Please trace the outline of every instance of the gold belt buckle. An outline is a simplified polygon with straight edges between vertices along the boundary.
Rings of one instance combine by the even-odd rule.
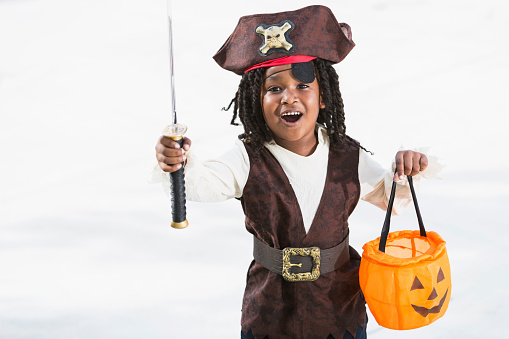
[[[283,249],[283,264],[282,275],[285,280],[293,282],[298,281],[313,281],[317,279],[320,275],[320,250],[318,247],[300,248],[289,248],[291,247]],[[302,267],[302,263],[297,264],[293,264],[289,261],[292,255],[306,256],[310,256],[313,262],[311,272],[301,273],[291,273],[290,271],[291,267],[295,266]]]

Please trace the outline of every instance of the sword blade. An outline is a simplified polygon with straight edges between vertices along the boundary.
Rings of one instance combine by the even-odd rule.
[[[171,0],[168,0],[167,3],[168,18],[169,30],[169,60],[171,87],[172,111],[172,124],[177,124],[176,100],[175,90],[174,69],[173,48],[172,17],[171,4]]]

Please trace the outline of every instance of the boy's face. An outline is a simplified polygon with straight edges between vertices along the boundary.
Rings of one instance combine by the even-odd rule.
[[[295,78],[291,70],[291,65],[282,65],[268,68],[265,75],[265,80],[262,85],[261,92],[262,109],[265,120],[277,144],[296,153],[300,154],[300,150],[314,150],[317,140],[314,132],[317,119],[320,108],[326,108],[321,99],[319,87],[316,79],[311,83],[305,83]]]

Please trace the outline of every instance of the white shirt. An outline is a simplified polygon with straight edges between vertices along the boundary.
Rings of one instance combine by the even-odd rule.
[[[190,150],[187,155],[187,163],[185,168],[186,196],[190,201],[211,202],[216,202],[234,198],[240,198],[249,175],[250,165],[249,158],[243,142],[238,140],[233,148],[215,160],[199,161]],[[308,156],[302,156],[292,152],[278,145],[273,141],[264,145],[271,152],[280,164],[289,180],[297,198],[301,211],[306,232],[309,230],[321,199],[326,179],[329,150],[329,139],[324,128],[318,126],[318,144],[314,152]],[[385,169],[372,158],[370,154],[360,148],[358,171],[361,188],[361,198],[385,210],[387,207],[391,189],[394,169]],[[397,214],[410,203],[412,199],[407,181],[403,180],[397,186],[397,193],[393,208],[393,213]],[[428,156],[428,168],[414,177],[414,184],[418,183],[420,177],[435,177],[441,168],[436,158]],[[162,182],[166,192],[170,192],[169,174],[164,172],[156,165],[152,182]]]

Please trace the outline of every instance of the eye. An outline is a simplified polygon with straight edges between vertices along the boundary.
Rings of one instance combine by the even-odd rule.
[[[441,268],[440,269],[437,275],[437,283],[443,281],[445,278],[444,274]]]
[[[299,84],[297,87],[297,88],[302,89],[308,88],[310,86],[306,84]]]
[[[266,90],[269,92],[277,92],[281,90],[281,88],[276,86],[273,86],[269,88]]]
[[[279,38],[280,36],[280,34],[278,34],[277,33],[276,38]]]
[[[424,287],[420,281],[417,277],[417,275],[414,279],[411,289],[410,289],[411,291],[417,289],[424,289]]]

